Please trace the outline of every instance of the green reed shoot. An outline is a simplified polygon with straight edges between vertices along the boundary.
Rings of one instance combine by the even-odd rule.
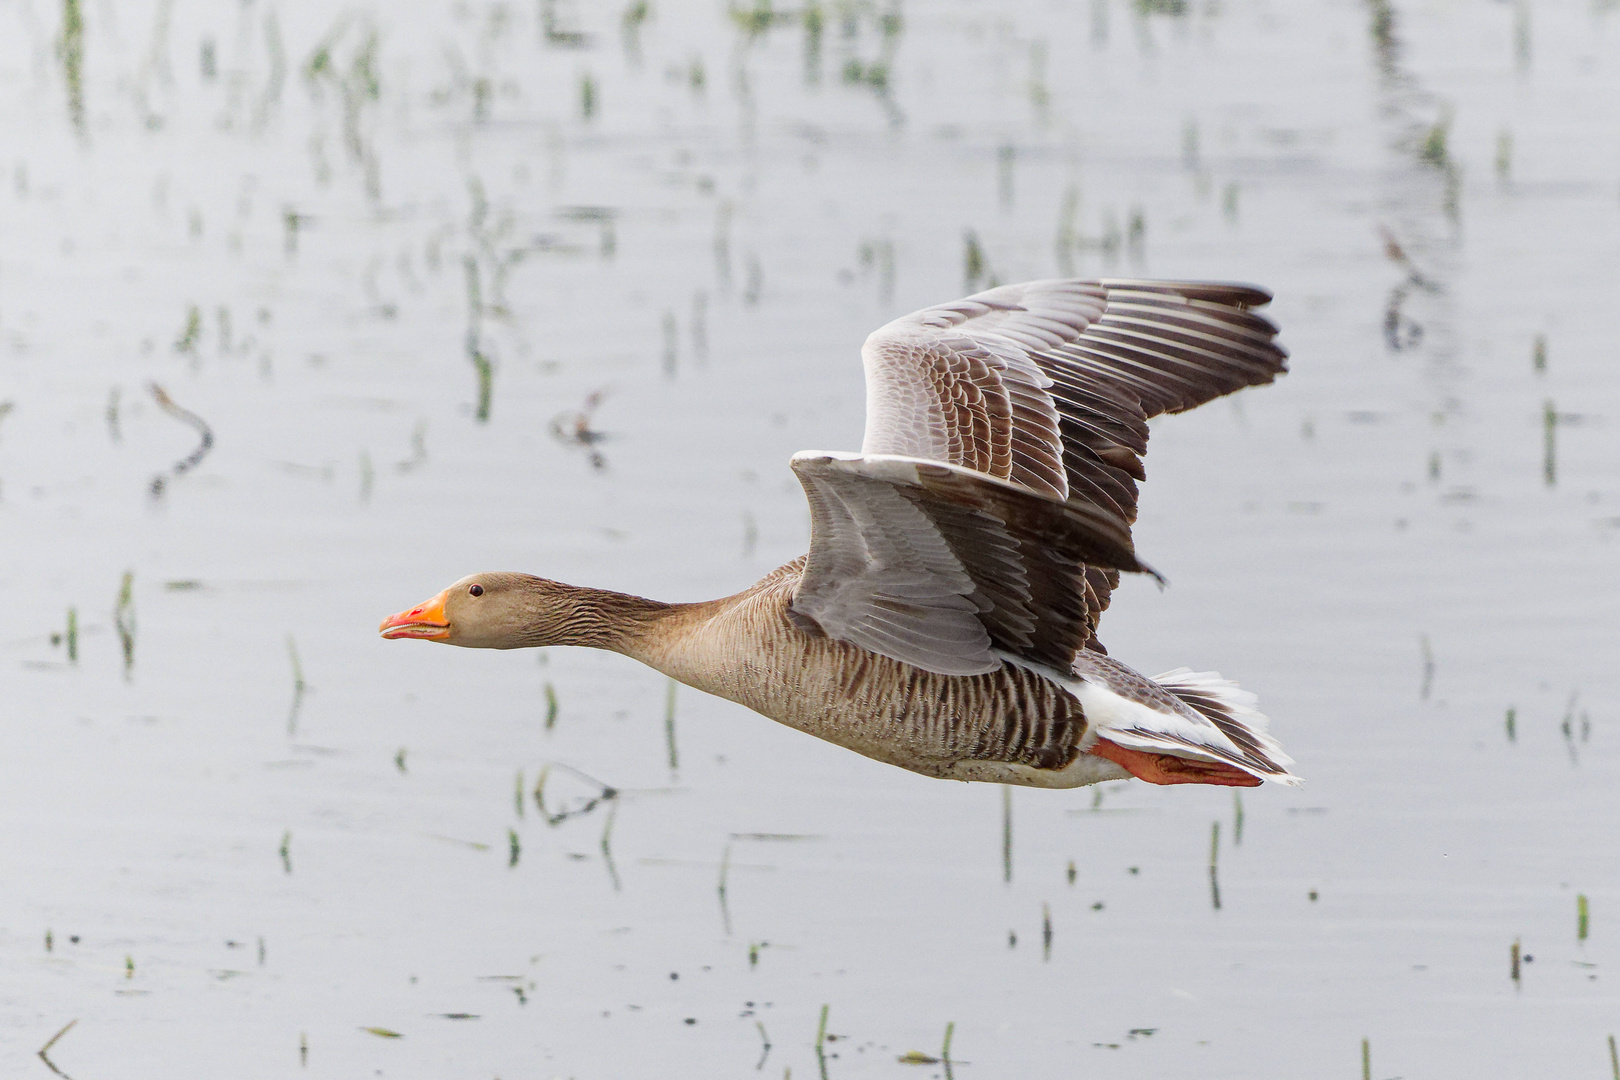
[[[818,1057],[822,1055],[826,1036],[826,1032],[829,1010],[829,1004],[825,1004],[821,1007],[815,1047]]]
[[[1012,879],[1013,851],[1012,796],[1012,788],[1008,785],[1002,785],[1002,854],[1004,883],[1010,883]]]
[[[818,0],[809,0],[802,9],[801,20],[804,36],[804,78],[806,85],[812,86],[819,84],[821,76],[822,41],[825,24],[825,14]]]
[[[393,759],[399,773],[403,774],[407,774],[408,770],[406,765],[407,749],[402,746],[397,751]]]
[[[514,790],[514,807],[516,815],[520,819],[525,816],[526,808],[524,774],[521,769],[516,772]]]
[[[559,708],[557,695],[553,684],[549,681],[544,684],[544,694],[546,705],[544,724],[545,730],[549,732],[553,729],[558,718]]]
[[[678,757],[675,726],[675,705],[678,682],[671,677],[667,682],[665,702],[665,728],[667,752],[669,767],[672,773],[678,770]]]
[[[1218,863],[1220,832],[1220,821],[1212,822],[1208,870],[1211,887],[1212,908],[1217,911],[1221,909],[1221,904],[1218,880]]]
[[[651,16],[651,6],[648,0],[633,0],[626,7],[621,16],[621,29],[625,39],[626,51],[633,57],[639,56],[639,33],[642,26]]]
[[[1545,334],[1538,334],[1534,340],[1532,354],[1532,363],[1534,372],[1539,375],[1547,373],[1548,359],[1547,340]]]
[[[509,868],[515,868],[519,862],[521,851],[521,844],[519,836],[514,829],[508,828],[509,850]]]
[[[580,81],[580,109],[582,119],[589,121],[593,119],[597,108],[597,87],[594,79],[589,72],[582,74]]]
[[[1043,902],[1042,911],[1042,930],[1043,952],[1043,962],[1050,960],[1053,932],[1050,908],[1049,904]]]
[[[1240,846],[1244,822],[1244,809],[1240,791],[1233,790],[1234,810],[1233,842],[1234,846]]]
[[[1364,1036],[1361,1043],[1361,1053],[1362,1075],[1363,1080],[1371,1080],[1370,1051],[1370,1040]]]
[[[490,417],[492,397],[493,363],[481,350],[473,336],[469,335],[468,347],[469,359],[475,369],[477,380],[477,403],[475,411],[475,419],[481,423],[487,423]]]
[[[67,613],[65,640],[69,664],[77,664],[78,658],[78,619],[75,607],[69,606]]]
[[[1519,985],[1521,978],[1521,944],[1519,939],[1515,939],[1510,949],[1510,977],[1515,986]]]
[[[69,118],[79,136],[84,136],[86,127],[83,76],[84,52],[83,46],[84,34],[83,16],[79,0],[62,0],[62,28],[57,44],[58,56],[62,63],[67,86]]]
[[[301,663],[294,638],[290,633],[287,637],[287,642],[294,682],[295,695],[301,697],[306,691],[308,687],[302,670]]]
[[[290,853],[291,831],[285,830],[280,845],[278,849],[278,853],[283,863],[284,873],[289,875],[293,872],[290,860]]]
[[[717,886],[717,890],[725,931],[729,936],[731,930],[728,902],[728,894],[727,890],[731,851],[729,842],[723,850]]]
[[[123,670],[126,681],[131,677],[134,657],[136,623],[132,596],[133,570],[123,574],[114,614],[115,627],[119,635],[123,659]]]
[[[176,352],[194,357],[202,334],[202,318],[200,308],[197,304],[190,304],[188,310],[185,325],[181,334],[176,340],[173,347]]]
[[[1588,938],[1590,921],[1589,902],[1586,894],[1577,894],[1577,926],[1576,930],[1578,942],[1583,942]]]
[[[1543,419],[1544,448],[1543,465],[1543,477],[1545,485],[1550,488],[1556,486],[1556,431],[1559,417],[1553,401],[1549,399],[1544,402]]]
[[[988,266],[984,252],[974,231],[970,229],[965,232],[964,239],[964,290],[971,293],[978,291],[980,280],[988,273]]]

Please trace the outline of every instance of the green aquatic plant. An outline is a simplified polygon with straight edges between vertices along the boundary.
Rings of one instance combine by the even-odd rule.
[[[670,677],[667,682],[665,701],[665,730],[668,765],[672,773],[678,770],[678,759],[675,722],[675,711],[678,681]]]
[[[80,137],[84,136],[86,127],[84,87],[84,20],[79,0],[62,0],[62,25],[57,44],[57,54],[62,63],[68,94],[68,107],[70,122]]]
[[[133,570],[126,570],[123,574],[114,612],[114,624],[120,640],[123,659],[123,673],[126,681],[130,679],[133,670],[136,626],[132,593]]]
[[[1542,472],[1545,485],[1550,488],[1556,486],[1556,446],[1559,417],[1553,400],[1549,399],[1544,402],[1543,415],[1543,465]]]
[[[1002,785],[1002,854],[1004,883],[1011,883],[1013,870],[1013,843],[1012,788],[1008,785]]]

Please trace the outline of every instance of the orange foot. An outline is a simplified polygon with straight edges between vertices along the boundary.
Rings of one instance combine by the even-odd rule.
[[[1126,748],[1100,737],[1089,753],[1119,764],[1137,778],[1158,785],[1191,784],[1242,787],[1254,787],[1261,785],[1261,780],[1246,772],[1233,766]]]

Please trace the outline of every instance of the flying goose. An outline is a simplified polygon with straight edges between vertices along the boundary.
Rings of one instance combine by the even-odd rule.
[[[700,603],[671,604],[508,572],[470,574],[421,605],[383,620],[380,634],[483,649],[571,645],[619,651],[682,682],[869,757],[932,777],[1045,787],[1071,787],[1134,776],[1156,784],[1298,785],[1252,696],[1217,674],[1181,668],[1149,679],[1109,657],[1095,633],[1122,571],[1157,574],[1135,555],[1131,534],[1150,416],[1182,411],[1245,387],[1270,382],[1287,368],[1272,322],[1252,311],[1271,299],[1257,287],[1211,283],[1064,279],[1002,286],[899,318],[870,335],[862,351],[867,391],[866,429],[861,453],[801,451],[791,461],[811,508],[811,550],[734,596]]]

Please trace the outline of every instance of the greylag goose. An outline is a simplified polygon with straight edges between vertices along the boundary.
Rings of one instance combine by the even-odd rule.
[[[470,574],[424,603],[382,621],[381,635],[496,649],[565,645],[612,649],[684,683],[866,756],[932,777],[1045,787],[1072,787],[1133,776],[1157,784],[1198,783],[1231,786],[1299,783],[1250,694],[1215,673],[1179,669],[1148,679],[1110,657],[1095,635],[1121,571],[1158,575],[1135,555],[1131,533],[1150,417],[1185,410],[1245,387],[1269,382],[1287,369],[1273,323],[1251,310],[1271,300],[1261,289],[1241,285],[1105,279],[1040,281],[1002,286],[896,319],[865,342],[866,429],[861,453],[801,451],[790,462],[811,506],[811,550],[737,595],[707,602],[671,604],[509,572]]]

